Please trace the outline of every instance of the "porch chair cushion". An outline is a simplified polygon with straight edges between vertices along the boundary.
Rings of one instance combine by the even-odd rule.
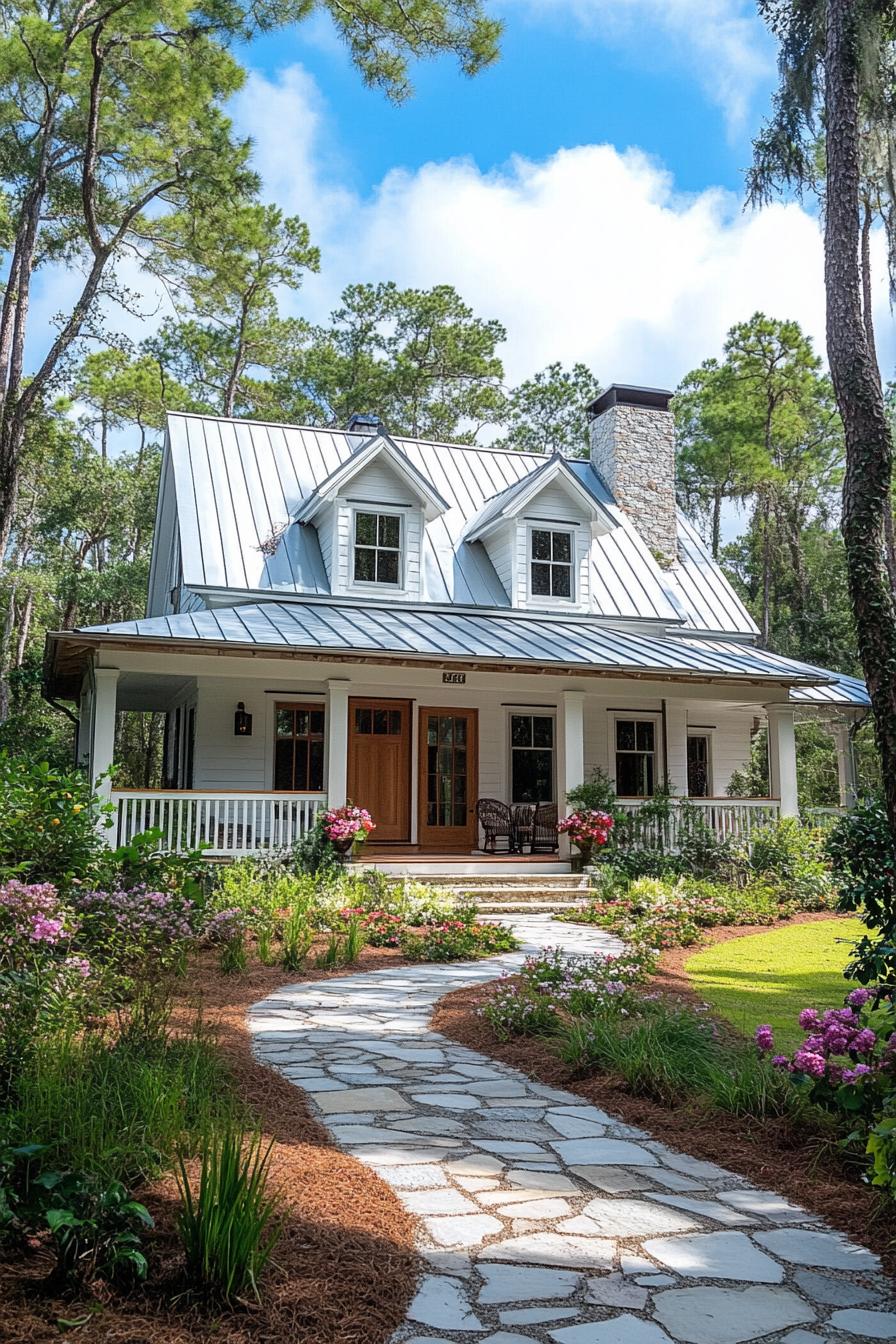
[[[513,849],[513,831],[511,810],[507,804],[493,798],[480,798],[476,805],[477,819],[485,834],[483,849],[494,853],[497,839],[506,838],[508,852]]]
[[[535,810],[531,848],[532,853],[537,850],[556,851],[559,847],[559,839],[557,831],[558,812],[557,805],[553,803],[539,803]]]

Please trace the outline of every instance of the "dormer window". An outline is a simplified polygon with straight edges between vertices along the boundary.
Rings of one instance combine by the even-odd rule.
[[[533,527],[530,532],[530,592],[533,597],[545,597],[571,601],[574,597],[573,574],[573,536],[572,531]]]
[[[359,511],[354,514],[354,535],[353,578],[355,583],[386,585],[398,588],[402,586],[402,516],[397,513]]]

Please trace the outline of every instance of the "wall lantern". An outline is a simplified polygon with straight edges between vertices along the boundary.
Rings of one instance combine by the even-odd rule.
[[[248,736],[252,735],[252,714],[247,712],[243,701],[239,701],[234,717],[234,734],[237,736]]]

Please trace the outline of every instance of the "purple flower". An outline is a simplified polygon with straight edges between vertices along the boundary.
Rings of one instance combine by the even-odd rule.
[[[798,1021],[801,1028],[808,1031],[817,1028],[822,1024],[817,1010],[813,1008],[805,1008],[800,1012]]]
[[[755,1042],[760,1051],[767,1052],[774,1048],[774,1039],[772,1026],[765,1024],[757,1027],[755,1033]]]
[[[869,1028],[865,1028],[858,1032],[853,1039],[851,1048],[859,1054],[866,1054],[872,1051],[877,1042],[877,1034]]]
[[[872,992],[865,988],[857,988],[850,993],[847,997],[847,1004],[856,1009],[863,1007],[872,997]]]
[[[866,1064],[859,1063],[850,1069],[844,1070],[842,1074],[842,1082],[847,1083],[853,1083],[857,1081],[861,1078],[871,1073],[871,1068]]]
[[[811,1051],[800,1049],[793,1056],[793,1066],[795,1070],[805,1073],[812,1077],[820,1079],[825,1076],[827,1065],[824,1055]]]
[[[778,1068],[788,1068],[790,1062],[787,1056],[782,1054],[777,1054],[773,1056],[771,1061],[772,1065]]]

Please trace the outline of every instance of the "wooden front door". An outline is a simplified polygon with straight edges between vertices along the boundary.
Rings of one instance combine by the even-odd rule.
[[[376,824],[368,842],[406,842],[410,840],[411,740],[410,702],[403,700],[349,699],[348,797],[353,804],[367,808]]]
[[[420,758],[419,773],[419,842],[422,848],[438,852],[445,850],[473,850],[477,839],[477,823],[475,809],[478,784],[478,711],[470,709],[421,708],[419,727]]]

